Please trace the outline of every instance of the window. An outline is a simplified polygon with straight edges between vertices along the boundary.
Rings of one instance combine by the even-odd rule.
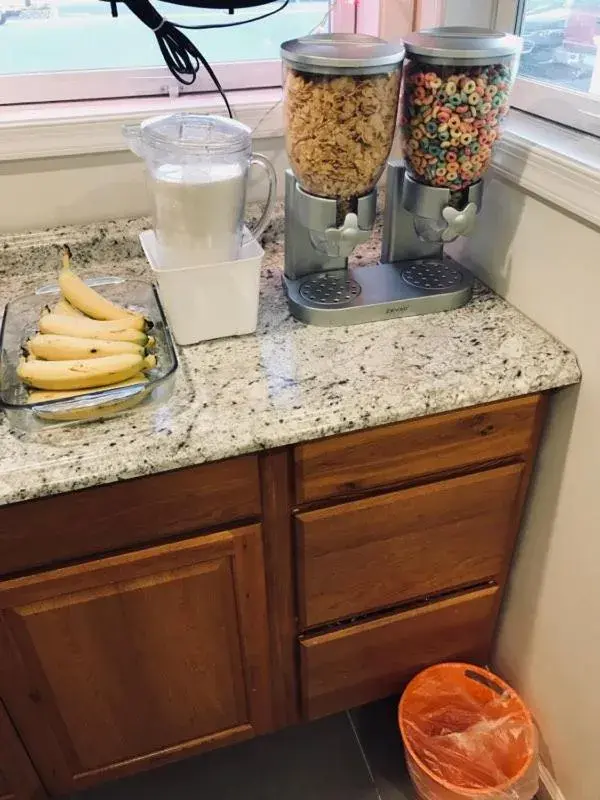
[[[497,24],[500,28],[514,30],[523,37],[524,44],[517,81],[513,92],[512,105],[535,114],[590,133],[600,134],[600,0],[499,0]]]
[[[211,80],[202,68],[193,87],[182,87],[166,69],[153,32],[120,3],[118,19],[111,18],[109,3],[98,0],[0,0],[0,105],[79,99],[89,99],[215,90]],[[289,5],[281,12],[258,23],[221,30],[185,31],[211,64],[225,89],[276,86],[282,81],[278,47],[282,41],[314,31],[349,29],[349,17],[340,0],[338,6],[329,7],[328,0],[290,0]],[[187,24],[211,24],[258,16],[280,6],[281,2],[240,11],[232,17],[225,12],[188,8],[157,1],[156,8],[166,19]],[[350,17],[354,24],[354,6]]]

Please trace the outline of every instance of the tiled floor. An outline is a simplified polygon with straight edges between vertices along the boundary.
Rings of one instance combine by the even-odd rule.
[[[395,721],[396,703],[381,702],[355,710],[351,715],[342,714],[235,746],[220,750],[74,795],[71,800],[196,800],[202,798],[221,800],[413,800],[403,763],[402,749]]]

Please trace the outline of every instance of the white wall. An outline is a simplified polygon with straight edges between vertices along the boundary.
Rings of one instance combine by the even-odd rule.
[[[459,247],[464,261],[480,265],[476,270],[487,283],[576,352],[584,375],[581,387],[562,391],[554,398],[502,620],[494,665],[517,687],[534,710],[544,739],[541,750],[567,800],[600,800],[600,502],[600,232],[496,179],[486,187],[484,208],[474,238]]]
[[[142,162],[128,151],[101,154],[0,162],[0,232],[22,231],[67,224],[74,224],[148,214],[150,209]],[[283,172],[287,163],[282,138],[259,139],[255,144],[256,149],[272,160],[278,173],[280,191],[283,192]],[[266,188],[258,169],[250,187],[250,199],[265,198]]]

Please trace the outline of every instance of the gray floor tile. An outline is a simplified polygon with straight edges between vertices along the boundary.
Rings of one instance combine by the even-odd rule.
[[[355,709],[349,713],[381,800],[416,800],[405,765],[402,743],[397,723],[397,714],[398,698],[390,698]]]
[[[339,715],[313,723],[285,730],[273,735],[219,750],[73,795],[72,800],[188,800],[379,800],[347,715]]]

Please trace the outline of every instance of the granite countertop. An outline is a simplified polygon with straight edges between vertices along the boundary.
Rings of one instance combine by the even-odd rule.
[[[348,431],[380,425],[576,383],[581,377],[574,354],[493,292],[479,284],[469,305],[455,311],[342,328],[308,327],[290,318],[279,282],[283,251],[281,219],[277,219],[266,234],[258,329],[254,335],[179,348],[180,367],[173,396],[164,408],[138,409],[118,418],[26,435],[11,433],[6,419],[0,415],[0,505],[165,471]],[[29,234],[0,237],[0,310],[10,298],[56,281],[59,247],[67,241],[82,275],[150,277],[136,237],[148,220],[131,220]],[[378,258],[378,236],[355,252],[354,263],[367,263]]]

